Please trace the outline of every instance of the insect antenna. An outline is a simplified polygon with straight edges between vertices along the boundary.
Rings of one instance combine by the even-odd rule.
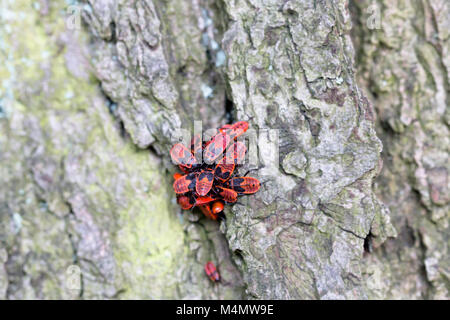
[[[242,176],[247,176],[247,174],[253,171],[256,171],[262,168],[263,167],[258,167],[256,168],[250,169]]]

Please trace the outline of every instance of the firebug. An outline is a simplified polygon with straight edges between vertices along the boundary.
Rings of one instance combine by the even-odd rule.
[[[195,158],[192,154],[190,150],[180,143],[176,143],[172,148],[170,152],[171,157],[173,162],[176,164],[180,165],[187,168],[191,168],[193,164],[197,163]]]
[[[223,183],[229,179],[233,173],[235,166],[234,161],[228,161],[226,156],[224,156],[219,162],[216,167],[214,171],[214,178]]]
[[[238,195],[236,191],[232,189],[221,187],[219,186],[217,187],[218,191],[218,195],[225,201],[229,203],[235,203],[237,200]]]
[[[188,210],[192,208],[194,204],[192,202],[190,197],[188,196],[183,195],[178,197],[177,198],[177,202],[183,210]]]
[[[260,189],[260,183],[258,179],[251,177],[235,177],[227,181],[227,186],[234,190],[239,194],[252,194],[256,192]]]
[[[216,268],[216,266],[210,261],[206,263],[204,267],[206,273],[211,280],[211,281],[215,282],[217,282],[220,280],[220,276]]]
[[[173,187],[175,191],[175,193],[180,194],[186,193],[195,189],[196,179],[198,173],[194,172],[183,176],[178,179],[173,183]]]
[[[204,196],[211,190],[214,180],[214,174],[212,170],[204,170],[198,175],[196,183],[196,191],[199,196]]]

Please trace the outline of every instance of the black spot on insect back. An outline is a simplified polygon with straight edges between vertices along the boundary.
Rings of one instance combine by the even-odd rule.
[[[190,173],[189,175],[188,173],[187,179],[191,181],[188,187],[190,191],[191,190],[194,190],[196,185],[196,177],[197,173]]]

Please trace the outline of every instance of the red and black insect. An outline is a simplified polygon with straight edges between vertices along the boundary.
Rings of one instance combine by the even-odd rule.
[[[255,193],[260,189],[260,185],[261,185],[258,179],[251,177],[235,177],[227,181],[227,186],[228,186],[239,194],[251,194]]]
[[[193,172],[186,175],[182,176],[176,180],[173,184],[173,187],[175,191],[175,193],[180,194],[182,194],[195,190],[196,180],[198,174],[197,172]]]
[[[217,134],[207,141],[203,142],[201,133],[193,136],[189,149],[180,143],[175,144],[170,151],[171,158],[184,174],[175,173],[173,187],[177,196],[177,202],[183,210],[191,210],[196,207],[209,219],[217,220],[224,209],[225,203],[234,204],[237,200],[239,195],[252,194],[258,191],[261,185],[258,179],[244,176],[235,176],[238,166],[244,162],[247,150],[245,144],[236,139],[249,129],[248,122],[240,121],[235,123],[222,126]],[[206,262],[204,269],[210,280],[216,282],[220,280],[220,276],[213,262]],[[203,154],[203,161],[199,160]]]
[[[228,180],[230,178],[234,171],[235,167],[234,159],[230,160],[224,155],[215,168],[214,173],[214,178],[223,183],[224,182]]]
[[[217,220],[224,207],[225,203],[235,203],[239,195],[256,193],[261,185],[257,179],[248,177],[235,177],[236,168],[244,161],[247,150],[245,144],[236,139],[249,129],[246,121],[241,121],[236,123],[222,126],[217,134],[207,141],[203,142],[201,133],[196,135],[191,140],[190,149],[179,143],[175,144],[170,152],[172,159],[184,174],[178,173],[173,174],[175,181],[173,185],[177,197],[177,201],[181,208],[187,210],[197,207],[210,219]],[[205,161],[197,160],[202,152]]]
[[[248,130],[249,126],[248,122],[244,121],[240,121],[230,125],[226,125],[222,126],[219,130],[220,132],[225,133],[231,136],[232,139],[235,139],[241,135]]]
[[[246,132],[249,127],[247,121],[241,121],[234,124],[224,126],[219,129],[219,133],[212,137],[211,141],[205,148],[203,153],[204,161],[209,164],[213,164],[215,160],[221,156],[233,140],[237,138],[241,135]]]
[[[217,270],[215,265],[210,261],[205,264],[204,268],[207,275],[211,280],[211,281],[216,282],[220,281],[220,276]]]
[[[209,164],[213,164],[217,158],[219,158],[223,153],[231,142],[232,141],[232,137],[228,134],[219,132],[219,133],[212,137],[211,141],[205,148],[203,152],[203,159],[205,163]]]
[[[177,197],[177,202],[180,206],[182,209],[187,210],[191,209],[194,205],[193,201],[192,201],[191,197],[184,195],[182,195]]]
[[[235,190],[227,188],[221,187],[222,186],[217,186],[218,194],[222,199],[228,203],[235,203],[237,200],[238,194]]]
[[[216,199],[215,198],[208,196],[200,196],[196,198],[195,202],[195,206],[198,206],[207,204],[212,202]]]
[[[180,165],[185,168],[191,168],[193,164],[196,164],[196,160],[189,149],[182,144],[180,143],[176,143],[172,148],[170,152],[171,157],[173,162],[178,165]]]
[[[201,171],[197,178],[196,185],[196,191],[199,196],[205,196],[211,190],[214,180],[214,173],[212,170],[208,169],[206,170]]]

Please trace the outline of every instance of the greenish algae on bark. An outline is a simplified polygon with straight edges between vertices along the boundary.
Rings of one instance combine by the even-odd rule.
[[[264,184],[263,189],[241,205],[236,205],[228,216],[226,234],[244,276],[248,295],[254,298],[305,299],[362,299],[368,297],[360,267],[364,251],[364,241],[370,234],[381,244],[387,237],[395,236],[395,231],[390,223],[387,209],[381,204],[372,191],[372,183],[380,168],[381,143],[375,134],[372,109],[356,84],[352,66],[353,50],[349,34],[351,23],[346,1],[321,2],[303,1],[258,1],[238,2],[224,0],[228,22],[222,45],[228,57],[226,74],[238,118],[249,121],[258,138],[259,168],[253,172]]]
[[[375,185],[376,192],[391,211],[392,220],[399,234],[397,238],[388,241],[381,247],[376,249],[363,260],[364,276],[370,298],[378,299],[448,299],[450,295],[450,274],[449,229],[450,213],[449,200],[450,142],[449,138],[450,46],[450,4],[444,0],[408,1],[351,1],[355,25],[353,36],[357,50],[358,79],[375,108],[377,115],[377,131],[384,144],[383,157],[384,167]]]
[[[45,2],[46,6],[29,6],[29,1],[2,1],[0,40],[4,62],[0,67],[0,77],[3,81],[0,91],[2,113],[0,142],[2,147],[0,199],[1,207],[1,246],[0,289],[1,297],[10,299],[29,298],[57,299],[90,298],[228,298],[241,296],[235,288],[220,290],[209,282],[202,268],[204,261],[211,259],[212,248],[201,223],[191,228],[192,223],[178,213],[170,186],[170,179],[159,158],[150,151],[137,149],[127,137],[121,133],[120,123],[108,110],[108,102],[101,93],[93,73],[87,37],[83,29],[69,30],[66,24],[67,3],[61,2]],[[191,249],[194,242],[203,249]],[[77,273],[77,266],[81,272],[81,278]]]
[[[442,179],[449,169],[440,162],[449,145],[446,140],[448,76],[448,20],[435,13],[448,8],[440,1],[414,2],[414,9],[424,11],[424,33],[412,48],[401,41],[390,19],[384,32],[371,33],[358,21],[355,26],[360,86],[365,88],[380,117],[374,125],[374,112],[355,81],[350,16],[346,1],[321,2],[268,0],[236,1],[150,1],[100,0],[69,4],[63,1],[39,1],[30,6],[27,1],[2,0],[0,51],[6,62],[0,66],[0,118],[2,159],[0,194],[0,298],[266,298],[347,299],[401,297],[446,298],[448,282],[447,190]],[[203,119],[205,128],[225,123],[225,112],[234,119],[248,120],[260,143],[257,150],[261,163],[250,173],[264,182],[262,190],[226,211],[227,220],[219,225],[196,214],[181,214],[171,188],[173,168],[168,157],[173,130],[192,127],[192,120]],[[415,101],[412,111],[422,115],[410,123],[409,105],[395,102],[408,99],[408,73],[401,73],[401,62],[411,56],[421,64],[419,80],[412,85]],[[383,5],[394,13],[391,19],[415,20],[405,1],[393,5],[385,1]],[[203,264],[210,259],[217,263],[223,280],[214,286],[204,275]],[[83,16],[87,29],[66,30],[70,5]],[[375,188],[387,206],[381,204],[371,186],[381,167],[381,143],[374,132],[376,127],[385,147],[385,168]],[[399,239],[384,241],[396,234],[388,216],[391,209]],[[74,276],[72,266],[80,267],[82,278]],[[412,25],[407,24],[407,34],[416,39]],[[364,0],[355,7],[363,13],[367,4]],[[270,161],[274,151],[279,157]]]

